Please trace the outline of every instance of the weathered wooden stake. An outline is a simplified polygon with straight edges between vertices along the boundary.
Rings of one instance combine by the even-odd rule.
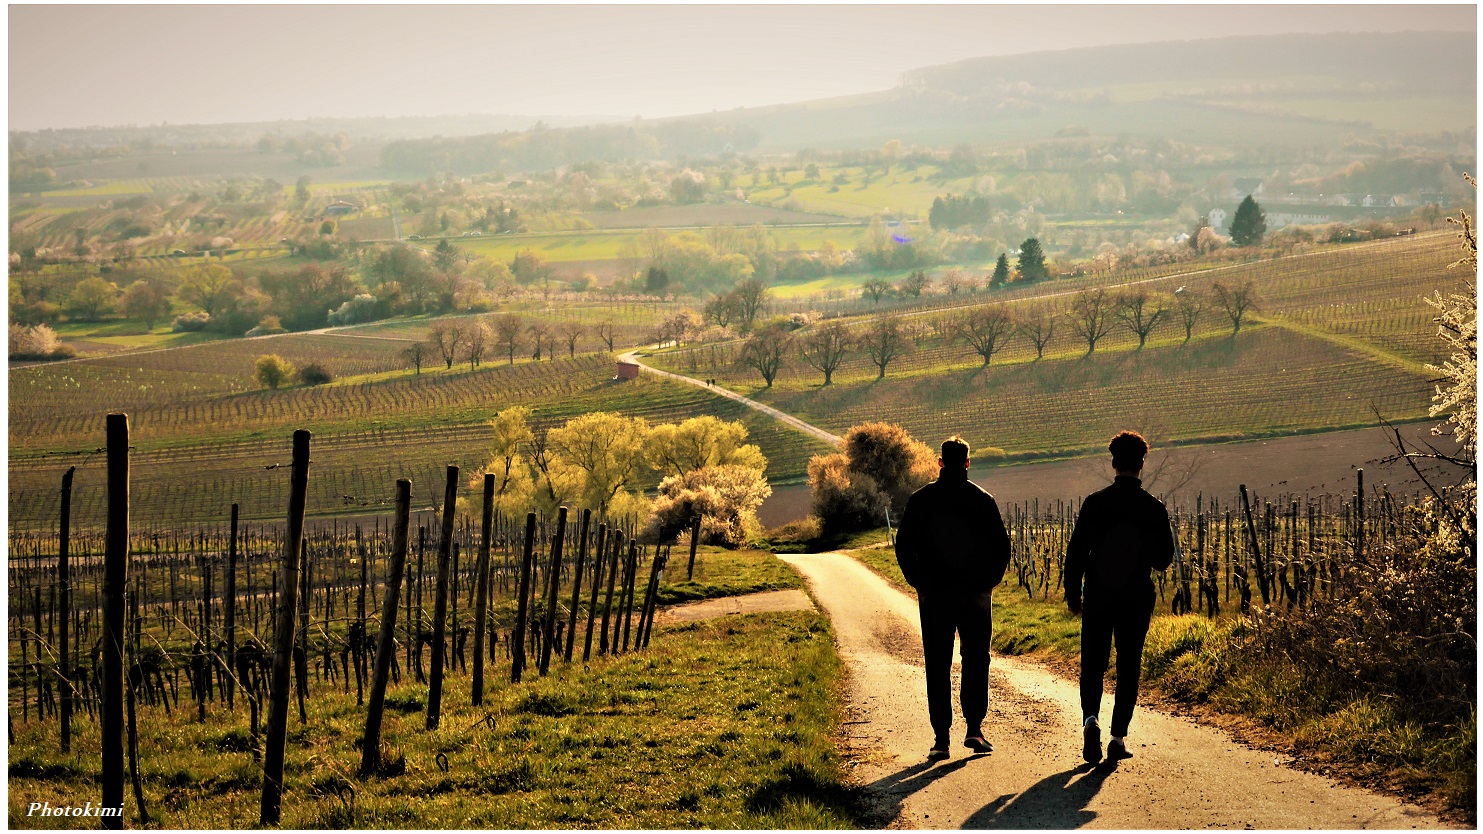
[[[530,512],[527,517],[520,581],[518,590],[517,613],[515,630],[511,638],[512,674],[512,682],[520,682],[525,661],[525,642],[528,611],[528,598],[530,590],[536,528],[536,513]]]
[[[307,539],[301,539],[300,550],[299,578],[300,582],[298,601],[299,614],[297,622],[297,632],[293,652],[297,699],[301,724],[307,723],[306,696],[308,671],[309,609],[312,584],[307,546]]]
[[[485,635],[487,618],[488,584],[490,564],[495,478],[494,473],[486,473],[484,478],[480,545],[477,558],[475,590],[474,661],[472,681],[471,704],[477,707],[483,704]]]
[[[226,678],[228,709],[234,710],[235,682],[230,671],[236,669],[235,658],[235,632],[237,597],[236,583],[239,509],[239,505],[235,503],[231,505],[227,567],[225,579],[225,591],[224,631],[226,655],[225,662],[229,673]]]
[[[70,752],[72,696],[73,689],[71,677],[69,646],[70,583],[69,562],[70,521],[72,483],[75,470],[74,466],[68,468],[62,480],[60,522],[57,573],[61,627],[59,636],[61,707],[60,745],[62,753]]]
[[[361,527],[357,523],[355,536],[357,558],[360,568],[360,580],[357,609],[357,628],[352,651],[355,667],[357,706],[363,706],[363,690],[364,686],[366,631],[367,627],[366,612],[368,576],[369,569],[367,552],[362,539]]]
[[[600,523],[598,529],[594,552],[593,569],[594,574],[590,598],[583,657],[584,664],[590,659],[598,593],[601,588],[604,564],[605,564],[607,527],[606,523]]]
[[[124,756],[123,741],[124,702],[123,651],[125,636],[125,600],[128,576],[129,542],[129,427],[127,414],[111,413],[106,418],[107,478],[107,517],[105,551],[105,589],[104,612],[101,750],[101,804],[103,808],[119,809],[120,816],[101,817],[101,826],[106,829],[122,829]]]
[[[398,599],[406,561],[411,495],[411,484],[409,479],[398,479],[396,486],[396,507],[392,539],[393,545],[375,657],[365,731],[363,737],[360,776],[366,777],[375,774],[380,768],[380,737],[387,680],[394,650],[394,633]]]
[[[1249,500],[1245,484],[1240,484],[1239,488],[1255,561],[1258,583],[1263,605],[1269,605],[1269,595],[1267,575],[1263,559],[1259,540],[1252,516]]]
[[[607,655],[610,650],[610,620],[612,612],[612,606],[622,546],[623,535],[621,530],[611,530],[610,535],[611,556],[609,557],[608,578],[603,610],[602,627],[599,649],[599,655]]]
[[[260,807],[260,825],[276,825],[280,819],[291,661],[293,650],[297,604],[299,558],[303,547],[303,528],[309,463],[310,431],[297,429],[293,438],[293,457],[288,514],[288,526],[283,554],[282,580],[274,634],[275,639],[264,767],[263,789]]]
[[[426,730],[436,730],[439,724],[444,668],[447,656],[446,630],[448,609],[449,578],[459,466],[449,465],[446,470],[446,482],[442,524],[442,536],[439,544],[434,619],[432,630],[432,664],[426,721]]]
[[[573,582],[572,597],[567,628],[564,660],[568,663],[572,661],[580,596],[581,580],[587,551],[590,516],[590,509],[584,509],[582,513],[578,552],[573,570]]]
[[[701,515],[697,512],[693,517],[691,523],[689,549],[689,557],[687,569],[687,582],[692,581],[695,562],[700,535]]]
[[[545,602],[545,615],[543,619],[543,630],[539,674],[544,677],[547,673],[553,648],[561,559],[567,523],[568,509],[562,505],[558,510],[557,528],[552,543],[552,550],[548,581],[548,593]]]

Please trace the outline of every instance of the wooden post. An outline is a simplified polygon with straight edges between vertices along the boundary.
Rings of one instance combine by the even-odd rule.
[[[234,709],[235,682],[231,676],[236,668],[235,659],[235,632],[237,593],[236,584],[239,505],[235,503],[231,505],[227,564],[224,593],[225,597],[224,624],[224,632],[226,655],[225,661],[228,672],[226,679],[228,709]]]
[[[395,517],[392,539],[392,552],[374,662],[366,724],[362,746],[361,777],[368,777],[380,769],[380,737],[387,680],[394,650],[394,633],[398,599],[406,562],[411,493],[411,484],[409,479],[399,479],[396,484]]]
[[[309,631],[309,597],[312,590],[312,582],[309,575],[310,567],[306,539],[301,538],[300,547],[298,612],[296,637],[293,650],[297,699],[301,724],[307,723],[306,696],[308,668],[307,664]]]
[[[1365,505],[1364,482],[1364,470],[1360,468],[1356,470],[1357,482],[1355,509],[1355,522],[1356,536],[1354,549],[1356,561],[1362,564],[1365,562]]]
[[[1249,500],[1245,484],[1240,484],[1240,492],[1254,557],[1259,589],[1264,607],[1269,604],[1269,594],[1266,571],[1262,556],[1260,544],[1252,516]]]
[[[545,604],[541,653],[539,664],[539,674],[544,677],[547,673],[553,648],[560,569],[568,512],[566,506],[560,506],[558,510],[557,528],[553,539],[550,566],[548,573],[548,592]]]
[[[536,525],[536,513],[530,512],[527,516],[524,547],[518,595],[516,624],[510,648],[512,657],[512,683],[520,682],[525,660],[526,619],[528,614],[528,602]]]
[[[690,532],[689,557],[687,569],[687,582],[693,581],[693,571],[695,563],[700,534],[701,516],[697,512],[692,519]]]
[[[494,473],[486,473],[484,478],[480,545],[477,559],[475,585],[475,614],[473,659],[474,663],[472,681],[471,704],[477,707],[483,704],[483,686],[485,635],[487,619],[488,584],[490,564],[495,478]]]
[[[434,619],[432,630],[432,664],[426,721],[426,730],[436,730],[439,723],[444,667],[448,653],[445,632],[447,623],[450,567],[459,466],[449,465],[446,470],[445,498],[442,521],[442,536],[439,544]]]
[[[109,413],[106,418],[107,476],[107,518],[105,552],[105,583],[103,657],[101,749],[101,807],[120,810],[120,815],[100,818],[104,829],[122,829],[124,756],[123,743],[124,698],[123,651],[125,636],[125,599],[128,579],[129,535],[129,429],[127,414]]]
[[[59,638],[59,678],[61,693],[61,719],[60,738],[61,752],[70,752],[71,730],[72,686],[69,653],[70,578],[69,567],[70,517],[72,483],[75,470],[73,465],[64,474],[62,481],[57,574],[61,626]]]
[[[311,434],[306,430],[296,430],[293,439],[293,457],[286,538],[283,551],[282,575],[274,634],[274,649],[260,816],[260,825],[276,825],[280,819],[291,661],[293,651],[298,589],[298,564],[303,545],[303,526],[306,498]]]
[[[622,539],[623,535],[621,530],[612,530],[610,545],[612,549],[608,570],[608,582],[605,596],[599,652],[600,655],[606,655],[610,648],[610,619],[620,556],[622,548]]]
[[[581,579],[587,551],[590,516],[590,509],[584,509],[582,513],[578,552],[573,570],[573,582],[572,597],[567,628],[564,659],[568,664],[572,660],[580,596]]]
[[[630,633],[636,586],[636,577],[639,555],[636,541],[630,540],[627,564],[625,574],[626,584],[621,609],[623,613],[622,630],[622,651],[627,652],[630,647]],[[615,633],[615,644],[618,637]]]
[[[606,552],[605,550],[607,530],[606,523],[600,523],[598,529],[594,552],[593,569],[594,574],[589,604],[589,609],[584,648],[583,660],[585,664],[590,659],[597,600],[602,578]]]
[[[668,547],[661,556],[657,554],[651,578],[650,586],[651,590],[646,596],[646,602],[647,616],[641,621],[643,625],[640,632],[639,648],[647,648],[657,608],[657,598],[659,586],[659,576],[666,567],[669,556]]]
[[[363,706],[363,694],[364,684],[366,632],[367,624],[366,616],[367,590],[369,570],[367,550],[363,544],[361,527],[357,523],[355,536],[357,557],[360,567],[360,579],[357,610],[357,628],[351,653],[355,664],[357,707]]]

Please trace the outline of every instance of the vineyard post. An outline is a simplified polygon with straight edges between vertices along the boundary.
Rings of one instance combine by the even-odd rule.
[[[560,569],[568,512],[566,506],[560,506],[558,510],[557,528],[552,543],[552,550],[549,573],[548,590],[543,621],[543,630],[539,672],[542,677],[547,674],[553,647]]]
[[[1259,588],[1264,606],[1269,605],[1269,595],[1266,572],[1262,556],[1260,544],[1252,516],[1249,500],[1245,484],[1240,484],[1240,492],[1242,503],[1254,556]]]
[[[630,644],[630,633],[636,584],[636,575],[639,557],[637,543],[634,539],[630,539],[628,557],[625,572],[625,589],[620,606],[622,614],[622,651],[627,652]],[[615,633],[615,644],[618,637]]]
[[[485,638],[493,513],[494,485],[495,477],[492,472],[484,475],[482,509],[481,538],[476,567],[475,600],[474,664],[472,680],[471,705],[482,706]]]
[[[1354,550],[1356,562],[1365,564],[1365,520],[1364,470],[1360,468],[1356,470],[1357,480],[1355,507],[1355,546]]]
[[[360,566],[360,581],[358,598],[356,639],[351,651],[355,666],[357,701],[357,707],[363,706],[363,682],[365,670],[366,618],[367,588],[369,568],[366,548],[363,543],[361,526],[357,523],[355,536],[357,559]]]
[[[297,632],[293,650],[293,660],[295,672],[297,699],[301,724],[307,723],[306,696],[308,668],[307,664],[309,631],[309,597],[312,590],[312,581],[309,575],[310,567],[306,538],[301,538],[300,543],[299,579]]]
[[[598,593],[601,586],[606,550],[607,523],[599,523],[594,551],[592,588],[590,596],[588,618],[584,647],[583,660],[585,664],[590,659]]]
[[[62,482],[57,573],[59,600],[59,613],[61,624],[59,646],[60,656],[61,719],[60,738],[61,752],[70,752],[71,731],[72,685],[69,663],[69,643],[68,628],[70,609],[70,588],[69,555],[71,495],[75,465],[65,472]]]
[[[439,545],[432,634],[432,663],[426,720],[426,730],[436,730],[439,723],[444,669],[447,653],[445,630],[447,626],[449,578],[459,466],[449,465],[446,470],[445,498],[442,521],[442,535]]]
[[[608,578],[603,613],[599,652],[600,656],[608,654],[610,647],[610,619],[621,550],[623,534],[621,530],[616,529],[611,530],[610,541],[611,552],[608,565]]]
[[[294,434],[287,531],[283,551],[282,575],[274,634],[274,649],[260,816],[260,825],[276,825],[280,819],[291,661],[294,641],[299,556],[303,548],[303,531],[311,432],[297,429]]]
[[[379,629],[365,730],[363,737],[360,776],[365,777],[374,774],[380,767],[380,737],[387,680],[394,650],[394,633],[398,599],[406,561],[411,493],[411,484],[409,479],[399,479],[396,484],[395,517],[392,539],[393,543],[382,616]]]
[[[584,509],[582,513],[578,552],[573,570],[573,589],[566,638],[564,661],[568,663],[572,661],[580,595],[581,580],[587,551],[590,516],[590,509]]]
[[[647,636],[651,627],[655,605],[657,601],[658,579],[664,557],[656,547],[656,551],[652,565],[643,600],[635,644],[635,649],[643,649],[647,644]]]
[[[536,514],[530,511],[527,516],[523,554],[518,592],[517,613],[515,630],[511,638],[512,674],[512,683],[520,682],[525,660],[525,640],[534,543],[536,528]]]
[[[124,688],[122,659],[129,542],[129,428],[127,414],[109,413],[106,420],[107,472],[107,517],[105,555],[105,593],[103,657],[101,752],[101,803],[103,807],[122,809],[124,761],[123,741]],[[117,829],[124,827],[122,815],[102,818],[102,828]]]
[[[689,557],[687,569],[687,582],[693,581],[693,571],[698,547],[701,518],[700,514],[695,513],[691,521],[689,549]]]
[[[231,672],[236,669],[235,658],[235,629],[237,596],[236,575],[239,505],[235,502],[231,507],[227,567],[224,592],[225,598],[224,624],[227,674],[226,679],[228,709],[234,710],[235,683]]]

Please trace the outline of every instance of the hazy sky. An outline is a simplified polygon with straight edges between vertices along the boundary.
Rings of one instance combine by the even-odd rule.
[[[1448,30],[1476,31],[1476,5],[1203,6],[1187,4],[1156,6],[679,5],[391,6],[9,5],[9,128],[21,130],[96,125],[244,122],[320,116],[409,116],[478,113],[660,117],[874,91],[892,87],[903,70],[973,57],[1109,44],[1289,32]]]

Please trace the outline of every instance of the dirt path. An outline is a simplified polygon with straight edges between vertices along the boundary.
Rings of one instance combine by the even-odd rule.
[[[849,676],[849,713],[845,730],[860,780],[872,794],[881,815],[876,825],[904,828],[1259,828],[1394,829],[1447,827],[1439,818],[1392,798],[1342,786],[1320,776],[1282,766],[1266,753],[1235,744],[1220,731],[1139,706],[1129,738],[1133,759],[1093,768],[1081,762],[1079,701],[1075,685],[1030,664],[996,656],[991,667],[991,702],[985,731],[995,749],[990,755],[972,756],[961,745],[962,719],[956,703],[953,758],[934,765],[924,759],[933,739],[927,718],[916,602],[848,555],[832,554],[779,556],[803,574],[816,601],[831,619]],[[1112,704],[1108,695],[1103,702],[1104,727]]]

